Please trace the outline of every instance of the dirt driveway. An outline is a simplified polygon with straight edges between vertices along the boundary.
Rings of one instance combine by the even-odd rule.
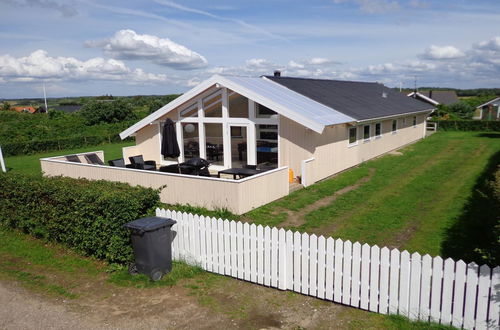
[[[35,294],[19,286],[14,282],[0,281],[0,329],[70,329],[74,330],[85,329],[172,329],[176,328],[205,329],[222,327],[227,328],[232,323],[221,315],[211,313],[209,309],[198,306],[193,300],[178,294],[175,289],[170,288],[165,290],[161,295],[152,295],[149,301],[133,297],[132,290],[119,288],[120,292],[100,301],[92,301],[88,299],[73,301],[61,299],[53,299]]]

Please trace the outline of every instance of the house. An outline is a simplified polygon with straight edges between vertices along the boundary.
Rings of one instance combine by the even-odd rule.
[[[159,189],[161,201],[168,204],[185,204],[212,209],[226,209],[236,214],[242,214],[289,194],[291,177],[307,186],[365,161],[424,138],[427,117],[434,109],[426,103],[392,90],[378,83],[310,79],[275,76],[243,77],[215,75],[120,133],[122,139],[135,135],[136,145],[123,148],[123,157],[117,166],[103,166],[104,154],[101,150],[93,152],[100,162],[89,162],[87,154],[60,156],[41,159],[43,175],[115,181]],[[179,158],[164,158],[161,154],[162,128],[167,118],[172,120],[180,151]],[[176,171],[165,171],[165,166],[203,157],[211,162],[210,173],[196,174],[183,173],[178,166]],[[157,164],[147,169],[125,164],[129,157],[138,155]],[[245,178],[220,175],[227,171],[250,172]]]
[[[499,107],[500,103],[500,97],[498,97],[478,106],[475,111],[473,118],[475,120],[500,120],[500,111]]]
[[[412,97],[425,102],[433,106],[436,106],[440,104],[445,105],[450,105],[459,102],[458,96],[455,91],[451,90],[430,90],[426,91],[414,91],[406,96]]]
[[[278,168],[287,166],[305,186],[385,153],[425,137],[425,120],[434,107],[413,98],[409,98],[378,83],[296,78],[279,76],[243,77],[215,75],[119,134],[122,139],[135,135],[137,145],[124,151],[124,158],[140,153],[162,165],[177,163],[177,159],[165,159],[160,155],[161,127],[167,117],[176,123],[177,138],[181,149],[180,162],[195,157],[205,158],[212,162],[211,169],[215,170],[261,164]]]
[[[10,108],[11,110],[22,113],[36,113],[37,111],[38,110],[31,106],[15,106]]]

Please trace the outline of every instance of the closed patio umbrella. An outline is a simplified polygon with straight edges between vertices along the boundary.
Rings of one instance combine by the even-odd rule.
[[[163,133],[161,149],[161,154],[165,157],[174,158],[179,158],[180,151],[177,139],[176,131],[174,123],[171,119],[167,118],[164,124],[163,129]],[[180,168],[179,169],[179,173],[181,173]]]

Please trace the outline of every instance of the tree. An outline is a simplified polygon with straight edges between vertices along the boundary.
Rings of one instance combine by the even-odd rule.
[[[4,103],[3,101],[2,110],[10,110],[11,108],[10,102],[9,104],[6,100]]]
[[[125,120],[136,119],[136,115],[133,110],[132,106],[127,102],[121,99],[111,101],[92,101],[83,106],[79,112],[84,118],[87,125],[94,125],[100,123],[115,123],[120,122]]]

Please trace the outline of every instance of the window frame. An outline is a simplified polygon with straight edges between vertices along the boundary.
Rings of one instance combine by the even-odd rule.
[[[352,126],[348,128],[348,136],[347,138],[348,142],[348,146],[351,147],[358,145],[358,135],[357,126]],[[355,138],[354,142],[351,142],[351,130],[354,130],[355,132],[354,138]]]
[[[381,138],[382,136],[382,123],[380,122],[376,122],[378,123],[375,123],[374,134],[374,136],[377,140],[377,138]],[[378,136],[377,134],[377,125],[379,128]]]
[[[369,142],[371,139],[371,126],[369,123],[368,125],[364,125],[363,128],[363,141],[365,142]],[[368,127],[368,137],[366,137],[366,132],[367,134],[366,130]]]

